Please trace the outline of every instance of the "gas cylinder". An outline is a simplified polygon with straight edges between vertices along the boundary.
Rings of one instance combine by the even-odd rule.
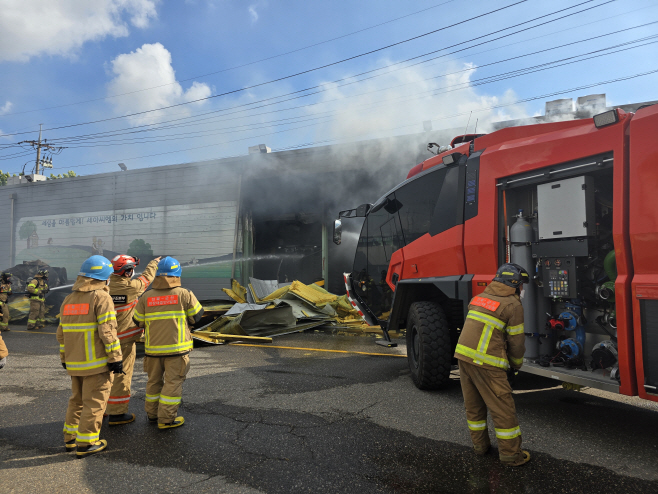
[[[511,258],[511,262],[522,266],[528,273],[530,277],[533,277],[535,270],[535,264],[532,258],[531,243],[534,238],[533,228],[523,215],[523,210],[519,210],[516,222],[510,227]],[[539,341],[537,331],[537,290],[534,281],[524,285],[525,291],[524,297],[522,301],[524,312],[524,330],[526,334],[526,340],[525,345],[526,351],[524,357],[534,359],[539,357]]]
[[[554,330],[549,329],[547,312],[548,314],[551,309],[549,300],[544,295],[541,285],[536,283],[542,278],[541,267],[539,261],[536,261],[534,265],[534,272],[530,274],[533,279],[530,283],[535,283],[536,303],[536,311],[537,315],[536,322],[539,334],[542,334],[539,341],[539,352],[540,356],[552,354],[556,341],[556,334]],[[538,226],[538,213],[535,209],[531,222],[531,226],[533,231],[533,241],[536,242],[539,240]],[[542,328],[546,328],[542,333]]]

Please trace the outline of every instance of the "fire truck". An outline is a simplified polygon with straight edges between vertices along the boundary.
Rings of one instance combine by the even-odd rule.
[[[334,243],[341,244],[342,222],[353,217],[364,218],[351,273],[344,274],[348,297],[368,324],[381,326],[385,336],[381,344],[393,346],[388,333],[405,329],[408,362],[414,384],[421,389],[439,389],[449,381],[455,346],[472,297],[484,291],[503,262],[514,262],[524,267],[532,277],[522,301],[525,317],[526,351],[521,371],[552,378],[575,388],[587,386],[658,402],[658,144],[658,105],[642,107],[632,114],[616,108],[587,119],[505,128],[489,134],[460,136],[438,150],[438,154],[411,168],[406,179],[375,202],[340,212],[334,226]]]

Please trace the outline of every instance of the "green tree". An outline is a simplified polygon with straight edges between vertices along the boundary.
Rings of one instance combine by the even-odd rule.
[[[16,174],[10,175],[9,171],[8,173],[7,171],[6,173],[1,170],[0,171],[0,186],[8,184],[7,183],[7,181],[10,176],[16,176]]]
[[[37,229],[37,227],[34,222],[30,221],[25,221],[19,230],[19,233],[20,239],[28,239]]]
[[[135,257],[153,257],[153,252],[149,243],[147,243],[142,239],[134,239],[130,244],[127,253],[127,255]]]
[[[51,180],[64,178],[68,178],[75,177],[77,176],[75,172],[71,170],[69,170],[69,171],[62,174],[55,175],[51,172],[50,177],[47,177],[47,180]]]

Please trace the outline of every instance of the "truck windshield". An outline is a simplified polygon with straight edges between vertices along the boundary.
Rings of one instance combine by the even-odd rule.
[[[352,273],[355,289],[359,290],[359,296],[380,319],[386,319],[392,303],[392,292],[386,282],[387,272],[392,253],[429,232],[431,220],[435,212],[437,201],[448,172],[453,169],[440,168],[404,184],[378,203],[365,219],[359,239]]]

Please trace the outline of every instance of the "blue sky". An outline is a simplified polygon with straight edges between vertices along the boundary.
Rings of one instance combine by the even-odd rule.
[[[518,101],[658,69],[658,3],[653,0],[479,0],[355,1],[121,0],[0,0],[0,170],[14,172],[33,167],[34,154],[16,145],[19,141],[37,139],[40,122],[45,126],[44,138],[66,148],[53,158],[54,173],[70,170],[82,175],[118,170],[117,162],[138,168],[246,154],[248,146],[264,142],[274,150],[420,132],[426,119],[437,129],[465,126],[471,114],[483,131],[492,121],[543,114],[545,100],[606,92],[609,105],[658,99],[657,73],[516,104]],[[335,62],[439,29],[440,31],[342,63]],[[549,63],[567,65],[515,76],[509,72]],[[310,70],[305,74],[250,89],[245,88]],[[527,54],[562,45],[569,45],[532,55]]]

